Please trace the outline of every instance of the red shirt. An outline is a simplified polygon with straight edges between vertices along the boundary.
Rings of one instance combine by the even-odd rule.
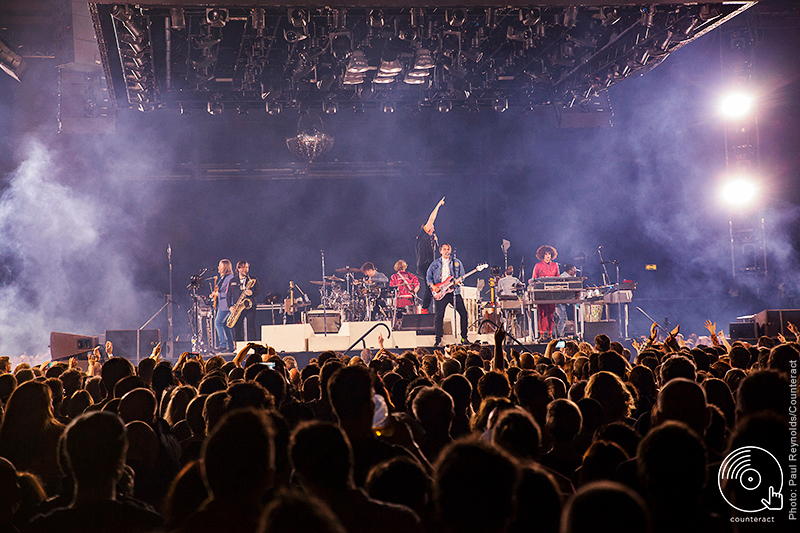
[[[535,265],[533,273],[532,278],[545,277],[555,277],[559,276],[559,269],[558,264],[553,261],[549,263],[545,263],[544,261],[541,261]]]
[[[419,288],[420,282],[416,276],[406,271],[401,271],[393,274],[390,280],[390,286],[394,287],[398,287],[398,291],[396,301],[396,307],[402,307],[414,305],[414,289]]]

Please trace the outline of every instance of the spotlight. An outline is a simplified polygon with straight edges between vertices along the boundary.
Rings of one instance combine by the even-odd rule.
[[[758,192],[758,188],[754,182],[744,178],[736,178],[722,186],[721,192],[723,200],[728,204],[734,206],[744,206],[752,203],[757,198]]]
[[[289,20],[294,27],[299,28],[305,28],[307,24],[306,14],[303,10],[299,9],[289,9],[288,14]]]
[[[457,28],[461,27],[466,20],[467,16],[465,10],[461,9],[455,9],[455,10],[447,12],[447,18],[448,24],[452,27]]]
[[[493,110],[499,113],[505,112],[508,108],[508,100],[506,99],[495,99],[493,103]]]
[[[338,60],[343,60],[352,52],[350,33],[340,33],[331,37],[332,41],[331,45],[333,56]]]
[[[428,70],[422,69],[416,69],[412,70],[407,73],[407,77],[416,78],[425,78],[429,76],[430,74]]]
[[[395,109],[393,104],[390,102],[384,102],[382,105],[382,111],[385,113],[393,113]]]
[[[392,61],[382,61],[379,70],[380,73],[386,74],[390,74],[395,75],[402,72],[402,67],[399,61],[396,59]]]
[[[483,52],[479,48],[475,47],[467,51],[462,51],[461,54],[464,58],[476,63],[479,63],[483,57]]]
[[[20,82],[27,69],[27,64],[21,57],[4,43],[0,40],[0,68],[16,80]]]
[[[207,107],[207,111],[210,115],[215,116],[222,114],[224,110],[224,104],[221,102],[208,102]]]
[[[359,73],[355,73],[347,72],[343,78],[341,82],[345,85],[357,85],[363,83],[364,79],[363,75]]]
[[[293,30],[289,29],[284,29],[284,37],[287,42],[293,44],[298,42],[307,38],[308,36],[302,33],[299,33]]]
[[[753,100],[752,96],[743,92],[731,92],[722,98],[720,105],[720,110],[723,115],[728,118],[741,118],[752,110]]]
[[[176,30],[181,30],[185,29],[185,16],[183,8],[170,8],[170,25],[171,29]]]
[[[206,22],[213,27],[222,28],[227,24],[229,18],[229,14],[227,9],[219,8],[206,8]]]
[[[385,23],[385,16],[382,10],[374,9],[369,12],[368,17],[368,21],[370,26],[376,28],[380,28],[384,27]]]
[[[430,69],[435,67],[435,64],[432,58],[431,54],[429,50],[424,48],[419,48],[416,53],[416,57],[414,63],[414,69]]]
[[[571,28],[575,26],[577,21],[578,11],[578,6],[570,6],[565,9],[563,16],[563,26],[567,28]]]
[[[338,111],[338,103],[334,101],[324,101],[323,104],[323,111],[327,114],[332,115],[337,113]]]
[[[384,75],[380,73],[373,79],[373,83],[382,84],[389,84],[395,81],[395,75]]]
[[[266,102],[265,106],[266,112],[272,115],[276,115],[281,113],[282,109],[282,105],[277,102]]]
[[[262,8],[252,8],[251,11],[251,20],[253,28],[257,30],[263,30],[265,27],[265,10]]]
[[[406,75],[403,81],[407,84],[412,85],[420,85],[426,83],[426,78],[424,77],[413,77],[410,74]]]
[[[441,113],[448,113],[451,111],[452,107],[452,103],[449,101],[440,101],[437,105],[437,110]]]
[[[521,8],[519,11],[519,19],[524,25],[529,26],[534,26],[540,21],[541,17],[541,8]]]
[[[370,69],[366,59],[364,52],[360,50],[357,50],[352,53],[347,69],[347,74],[358,74],[366,72]]]
[[[655,6],[646,6],[641,8],[641,16],[640,21],[643,26],[650,28],[653,26],[653,20],[655,12]]]

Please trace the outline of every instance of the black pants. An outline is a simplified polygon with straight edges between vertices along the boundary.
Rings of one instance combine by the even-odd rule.
[[[259,338],[256,334],[256,324],[255,307],[242,312],[237,322],[233,328],[235,341],[241,341],[258,342]],[[244,333],[245,321],[247,322],[247,339],[245,339]]]
[[[463,339],[467,337],[468,324],[467,323],[467,313],[463,299],[460,294],[455,296],[454,301],[454,293],[449,293],[436,302],[435,332],[437,341],[440,341],[443,335],[443,323],[445,311],[448,305],[453,305],[459,316],[460,328],[456,337]]]
[[[427,283],[426,277],[427,269],[421,275],[418,271],[417,276],[420,281],[420,289],[422,293],[422,309],[428,310],[430,306],[433,299],[431,290]]]

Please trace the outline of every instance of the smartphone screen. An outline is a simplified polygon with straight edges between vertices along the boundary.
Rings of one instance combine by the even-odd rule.
[[[561,348],[565,347],[565,341],[563,340],[561,340],[557,342],[555,346],[557,349],[561,349]]]

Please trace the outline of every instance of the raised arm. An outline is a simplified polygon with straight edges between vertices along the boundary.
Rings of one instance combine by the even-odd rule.
[[[494,333],[495,347],[493,365],[493,369],[496,370],[503,371],[505,367],[505,356],[503,348],[503,343],[506,337],[506,333],[501,326],[498,326]]]
[[[423,226],[426,232],[430,232],[431,228],[432,228],[438,213],[439,208],[445,203],[445,197],[443,197],[437,204],[431,213],[427,221]]]

